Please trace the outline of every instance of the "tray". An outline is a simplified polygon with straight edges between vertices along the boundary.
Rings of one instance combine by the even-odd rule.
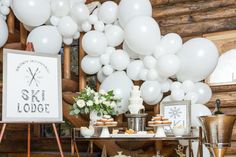
[[[114,138],[148,138],[151,137],[149,138],[154,137],[155,134],[111,134],[111,137]]]

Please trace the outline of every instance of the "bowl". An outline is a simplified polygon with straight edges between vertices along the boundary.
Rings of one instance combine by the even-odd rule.
[[[93,127],[90,126],[89,128],[85,127],[81,127],[80,130],[80,132],[82,136],[88,138],[86,137],[91,137],[94,133],[95,132]]]
[[[186,131],[187,130],[183,127],[178,127],[180,128],[177,127],[175,128],[173,128],[173,132],[176,137],[180,137],[184,135]]]

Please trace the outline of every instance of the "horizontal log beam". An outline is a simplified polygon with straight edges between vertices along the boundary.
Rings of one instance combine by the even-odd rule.
[[[212,20],[200,22],[188,24],[184,24],[171,26],[161,26],[161,31],[163,35],[169,33],[174,32],[179,34],[183,37],[196,36],[202,35],[208,33],[216,32],[220,31],[231,30],[236,29],[236,17],[231,17],[231,18]]]
[[[235,91],[233,92],[223,92],[213,93],[213,95],[210,101],[207,105],[207,106],[212,108],[213,107],[215,106],[215,101],[216,99],[220,99],[221,101],[221,105],[223,108],[227,108],[226,107],[230,109],[233,107],[235,107],[236,110],[236,93]],[[236,115],[236,111],[235,109],[235,113]]]
[[[204,11],[208,11],[212,9],[228,6],[234,5],[236,4],[236,0],[211,0],[207,1],[201,0],[203,1],[188,1],[184,3],[181,3],[173,5],[169,5],[158,7],[154,7],[153,10],[153,17],[157,18],[171,16],[175,16],[183,14],[187,14],[195,12]]]

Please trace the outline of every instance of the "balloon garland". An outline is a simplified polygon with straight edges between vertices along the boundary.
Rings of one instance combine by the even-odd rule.
[[[191,100],[192,104],[206,104],[210,99],[212,95],[212,91],[208,85],[200,82],[212,73],[216,66],[218,61],[219,54],[214,43],[207,39],[203,38],[195,38],[190,40],[183,44],[182,38],[177,33],[171,33],[161,36],[159,25],[152,17],[152,7],[149,0],[121,0],[119,5],[112,1],[107,1],[102,4],[96,2],[86,5],[84,0],[0,0],[0,10],[2,18],[0,18],[0,26],[5,29],[0,29],[0,48],[4,45],[7,39],[8,31],[4,20],[9,11],[10,5],[16,17],[23,23],[25,28],[30,32],[27,41],[33,42],[36,52],[57,54],[60,51],[62,43],[68,45],[72,44],[73,40],[78,39],[81,32],[86,32],[82,39],[82,47],[87,55],[82,59],[81,66],[82,70],[87,74],[92,75],[96,74],[98,79],[102,83],[100,89],[108,90],[113,89],[123,100],[118,109],[119,113],[123,113],[127,111],[128,99],[132,84],[132,80],[136,81],[141,80],[145,82],[141,85],[142,97],[147,104],[154,105],[160,102],[163,98],[163,94],[170,91],[171,95],[163,99],[163,101],[182,100]],[[121,45],[122,48],[116,48]]]

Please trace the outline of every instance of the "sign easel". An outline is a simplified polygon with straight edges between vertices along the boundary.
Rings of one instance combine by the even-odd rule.
[[[2,122],[0,122],[2,126],[0,134],[0,144],[2,141],[3,137],[7,124],[28,124],[27,145],[27,157],[31,157],[31,124],[47,124],[52,124],[61,157],[65,157],[64,156],[59,136],[56,127],[56,123],[63,123],[62,118],[61,83],[61,60],[59,55],[48,55],[31,53],[27,53],[24,51],[11,50],[5,49],[4,55],[3,86],[3,107],[2,114],[3,112]],[[34,52],[33,43],[27,43],[26,47],[26,51]],[[14,80],[18,83],[15,84],[11,84]],[[11,68],[8,68],[10,64]]]

